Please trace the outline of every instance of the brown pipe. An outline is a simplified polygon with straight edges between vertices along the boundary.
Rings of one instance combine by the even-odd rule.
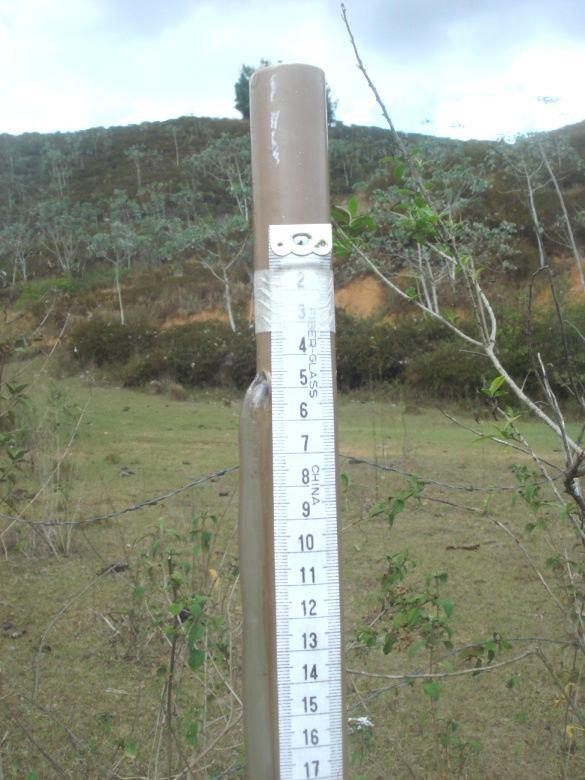
[[[276,653],[272,476],[272,439],[270,401],[270,333],[257,333],[257,377],[247,393],[241,418],[240,439],[241,466],[240,489],[240,554],[244,624],[243,673],[244,719],[248,780],[279,780],[278,719],[276,680]],[[310,65],[277,65],[255,71],[250,84],[252,168],[254,207],[254,270],[268,269],[268,227],[272,225],[328,223],[330,210],[327,147],[326,87],[323,71]],[[332,333],[332,355],[334,351],[334,337]]]

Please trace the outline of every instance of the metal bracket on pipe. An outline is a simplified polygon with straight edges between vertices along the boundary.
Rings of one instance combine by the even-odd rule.
[[[270,251],[276,255],[282,257],[291,254],[304,257],[312,253],[322,257],[332,254],[332,229],[330,224],[298,224],[294,225],[270,225]]]

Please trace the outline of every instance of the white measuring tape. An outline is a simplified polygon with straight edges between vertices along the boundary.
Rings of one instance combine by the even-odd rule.
[[[269,227],[269,270],[255,273],[256,330],[271,332],[275,579],[280,780],[343,780],[341,629],[337,519],[334,402],[332,379],[331,333],[334,328],[331,225],[291,225]]]

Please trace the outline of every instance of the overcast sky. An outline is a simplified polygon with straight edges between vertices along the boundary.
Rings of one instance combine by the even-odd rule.
[[[379,112],[355,65],[336,0],[33,0],[0,0],[0,132],[73,130],[173,118],[182,115],[235,117],[233,86],[242,63],[256,65],[261,60],[311,63],[322,67],[338,104],[337,116],[346,123],[383,125]],[[462,138],[491,138],[553,128],[585,119],[585,0],[345,0],[362,56],[399,129]]]

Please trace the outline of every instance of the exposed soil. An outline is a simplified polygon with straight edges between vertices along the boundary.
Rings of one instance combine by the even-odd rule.
[[[366,275],[352,281],[347,286],[335,292],[335,304],[355,317],[369,317],[381,312],[385,305],[385,290],[382,284],[372,276]]]

